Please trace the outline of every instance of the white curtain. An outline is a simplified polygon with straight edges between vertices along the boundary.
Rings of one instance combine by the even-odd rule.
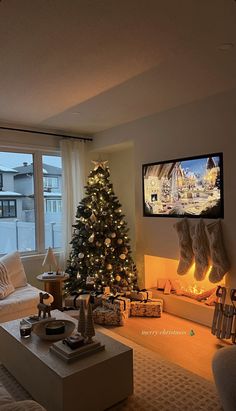
[[[63,252],[61,264],[65,269],[66,261],[70,252],[70,243],[72,236],[73,229],[72,228],[72,224],[74,224],[77,207],[84,195],[84,187],[86,182],[85,178],[86,156],[86,142],[82,140],[68,139],[63,139],[60,143],[62,159],[62,232],[62,248]]]

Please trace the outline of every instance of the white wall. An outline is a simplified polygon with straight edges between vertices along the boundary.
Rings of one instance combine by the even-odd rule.
[[[94,150],[108,150],[109,146],[130,141],[134,142],[134,149],[135,197],[135,208],[130,213],[136,213],[136,238],[137,260],[139,270],[143,275],[143,256],[146,254],[177,259],[179,254],[177,237],[172,225],[178,220],[172,218],[150,218],[142,216],[142,164],[145,163],[210,153],[223,151],[224,157],[224,181],[225,217],[222,222],[226,247],[231,261],[232,267],[230,273],[231,286],[236,288],[236,227],[235,204],[236,200],[235,169],[235,147],[236,125],[235,119],[236,91],[233,90],[199,101],[148,117],[99,133],[95,136],[93,146]]]

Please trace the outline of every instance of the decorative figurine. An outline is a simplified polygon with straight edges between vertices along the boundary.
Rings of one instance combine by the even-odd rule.
[[[58,265],[55,256],[51,247],[49,247],[47,251],[46,255],[42,264],[43,267],[45,267],[45,266],[49,268],[49,272],[48,270],[47,274],[53,274],[55,270],[57,273],[58,267]]]
[[[38,310],[38,315],[39,319],[41,317],[41,313],[43,313],[43,318],[46,318],[46,316],[51,317],[51,312],[50,314],[51,308],[51,303],[53,302],[53,298],[50,294],[41,292],[40,291],[39,296],[40,300],[37,306]]]
[[[86,321],[85,314],[84,302],[82,299],[80,302],[79,318],[78,321],[78,325],[77,330],[79,334],[83,337],[85,336]]]
[[[93,341],[92,337],[96,336],[95,335],[94,323],[93,318],[92,307],[90,303],[88,304],[87,315],[85,331],[85,335],[87,339],[86,342],[88,343],[92,343]]]

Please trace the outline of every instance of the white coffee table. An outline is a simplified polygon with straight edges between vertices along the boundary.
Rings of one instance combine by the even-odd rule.
[[[58,358],[49,351],[51,343],[47,341],[43,341],[33,333],[29,339],[21,339],[19,332],[19,320],[3,323],[0,327],[0,360],[7,369],[30,394],[34,399],[40,403],[49,411],[69,411],[73,410],[90,411],[102,411],[131,395],[133,391],[133,350],[129,347],[99,332],[96,333],[96,338],[105,344],[105,350],[69,364]],[[55,309],[51,314],[58,319],[69,319],[78,323],[74,319]]]

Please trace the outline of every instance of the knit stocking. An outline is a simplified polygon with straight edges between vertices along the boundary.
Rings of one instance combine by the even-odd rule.
[[[192,246],[195,258],[195,267],[194,276],[197,281],[201,281],[205,278],[209,265],[209,256],[210,254],[208,240],[205,229],[205,224],[201,218],[196,225],[191,227],[190,231],[192,240]]]
[[[193,263],[193,258],[194,256],[192,248],[192,244],[189,229],[188,221],[185,217],[184,219],[174,225],[178,235],[180,251],[180,257],[179,264],[177,270],[178,275],[185,275]]]
[[[218,221],[212,223],[207,226],[207,230],[209,235],[210,245],[210,249],[212,264],[212,268],[209,275],[209,279],[212,283],[216,283],[222,280],[225,274],[229,271],[230,265],[226,252],[224,245],[222,231],[221,223],[219,219]]]

